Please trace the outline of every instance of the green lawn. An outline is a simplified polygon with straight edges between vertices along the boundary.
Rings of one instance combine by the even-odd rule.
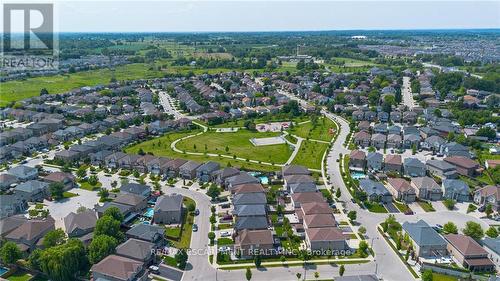
[[[26,281],[31,279],[32,277],[32,275],[24,271],[18,270],[20,271],[15,272],[14,274],[7,278],[7,280],[12,281]]]
[[[309,168],[314,169],[321,169],[321,163],[322,157],[324,153],[328,148],[328,144],[310,141],[303,141],[299,149],[298,153],[295,157],[292,162],[293,164],[302,165]]]
[[[458,279],[456,277],[442,274],[436,273],[433,272],[433,281],[457,281]]]
[[[170,148],[170,144],[177,139],[200,132],[199,130],[192,130],[194,131],[174,132],[168,133],[162,136],[151,139],[135,145],[125,148],[125,153],[137,153],[141,149],[145,152],[150,152],[157,156],[163,156],[171,158],[181,158],[200,162],[213,161],[218,162],[223,166],[227,166],[229,165],[243,169],[269,172],[270,171],[276,171],[282,169],[278,166],[273,166],[254,163],[221,157],[213,157],[202,155],[192,155],[181,153],[177,153]]]
[[[78,194],[71,192],[67,191],[63,193],[63,197],[66,198],[70,198],[74,197],[79,196]]]
[[[228,223],[224,223],[226,224],[218,224],[218,228],[219,230],[230,229],[232,228],[232,224]]]
[[[250,141],[251,138],[262,138],[279,136],[280,132],[264,132],[262,133],[249,131],[241,128],[239,131],[231,133],[219,133],[210,131],[201,135],[186,139],[178,142],[176,147],[183,151],[220,154],[235,156],[241,158],[273,163],[285,163],[291,154],[291,150],[289,145],[285,144],[261,146],[254,146]]]
[[[425,212],[434,212],[435,210],[430,203],[423,201],[417,201],[418,204],[423,208]]]
[[[229,245],[233,245],[234,243],[234,241],[230,238],[219,238],[217,241],[217,245],[220,246]]]
[[[79,184],[80,184],[80,188],[83,189],[91,191],[93,191],[97,190],[102,187],[102,183],[98,182],[95,186],[93,186],[86,181],[80,181]]]
[[[327,118],[322,117],[317,120],[315,125],[311,122],[295,125],[293,128],[289,129],[289,132],[300,137],[325,141],[330,141],[333,137],[335,133],[336,124]]]
[[[394,200],[394,205],[403,213],[408,212],[406,211],[411,211],[411,210],[407,204],[406,206],[406,204],[395,201]]]
[[[179,227],[167,227],[165,231],[165,235],[170,238],[177,239],[179,239],[181,234],[181,228]]]
[[[365,203],[366,208],[371,212],[376,213],[388,213],[387,209],[381,204],[379,203],[375,203],[373,203],[369,202]]]

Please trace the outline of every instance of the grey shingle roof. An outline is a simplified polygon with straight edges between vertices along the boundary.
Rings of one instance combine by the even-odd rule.
[[[170,195],[163,195],[158,198],[155,204],[154,209],[156,211],[160,210],[161,211],[177,211],[182,209],[182,206],[183,196],[179,194],[172,194]]]
[[[249,217],[238,217],[236,220],[235,226],[234,226],[237,230],[246,229],[266,229],[268,226],[268,222],[266,217],[264,216],[253,216]]]
[[[233,205],[246,205],[265,204],[268,202],[264,193],[244,193],[242,194],[237,194],[234,196],[232,201]]]
[[[266,214],[266,209],[265,205],[237,205],[239,206],[235,206],[233,214],[237,216],[265,216]]]
[[[403,223],[402,227],[419,246],[430,245],[428,246],[435,245],[446,245],[446,241],[430,226],[423,220],[419,220],[417,223],[405,222]]]

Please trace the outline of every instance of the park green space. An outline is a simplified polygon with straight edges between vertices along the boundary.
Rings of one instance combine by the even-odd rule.
[[[212,161],[219,162],[223,167],[230,166],[238,167],[242,169],[270,172],[279,170],[280,166],[273,166],[236,160],[234,159],[222,157],[212,157],[205,155],[192,155],[173,151],[170,146],[173,141],[200,132],[199,130],[192,130],[194,131],[174,132],[168,133],[162,136],[151,139],[138,144],[133,145],[126,148],[124,152],[137,154],[141,150],[146,153],[152,153],[156,156],[162,156],[172,158],[181,158],[201,162]]]
[[[286,144],[259,146],[254,146],[250,141],[251,138],[263,138],[280,136],[280,132],[255,132],[244,129],[241,129],[236,132],[224,133],[219,133],[210,131],[200,135],[179,141],[176,146],[178,150],[185,151],[206,153],[222,154],[247,159],[272,163],[285,163],[291,155],[292,149]]]
[[[328,148],[328,144],[324,143],[309,141],[304,140],[301,145],[298,153],[295,157],[292,162],[293,164],[302,165],[311,169],[321,169],[321,163],[322,157],[324,153]]]
[[[324,117],[320,117],[314,124],[312,121],[299,124],[296,125],[289,130],[290,133],[306,139],[313,139],[325,141],[330,141],[333,137],[335,132],[334,131],[336,127],[335,123],[329,119]],[[330,129],[333,131],[330,134]]]

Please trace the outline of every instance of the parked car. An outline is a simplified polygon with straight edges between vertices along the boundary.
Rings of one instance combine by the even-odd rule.
[[[231,235],[232,234],[228,231],[222,231],[221,233],[220,231],[220,236],[223,237],[227,237]]]
[[[198,231],[198,227],[197,224],[193,224],[192,229],[193,232],[197,232]]]
[[[223,246],[219,247],[219,252],[229,252],[231,250],[229,246]]]
[[[196,217],[197,216],[198,216],[200,212],[199,209],[195,209],[194,213]]]
[[[149,271],[153,273],[159,273],[159,267],[154,265],[152,265],[149,267]]]

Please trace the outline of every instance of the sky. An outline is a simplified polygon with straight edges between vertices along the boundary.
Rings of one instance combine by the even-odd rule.
[[[306,31],[329,30],[351,30],[360,29],[367,30],[422,29],[449,29],[500,28],[500,1],[406,1],[352,1],[217,1],[74,1],[58,1],[55,16],[59,32],[190,32],[233,31],[237,32],[260,31]]]

